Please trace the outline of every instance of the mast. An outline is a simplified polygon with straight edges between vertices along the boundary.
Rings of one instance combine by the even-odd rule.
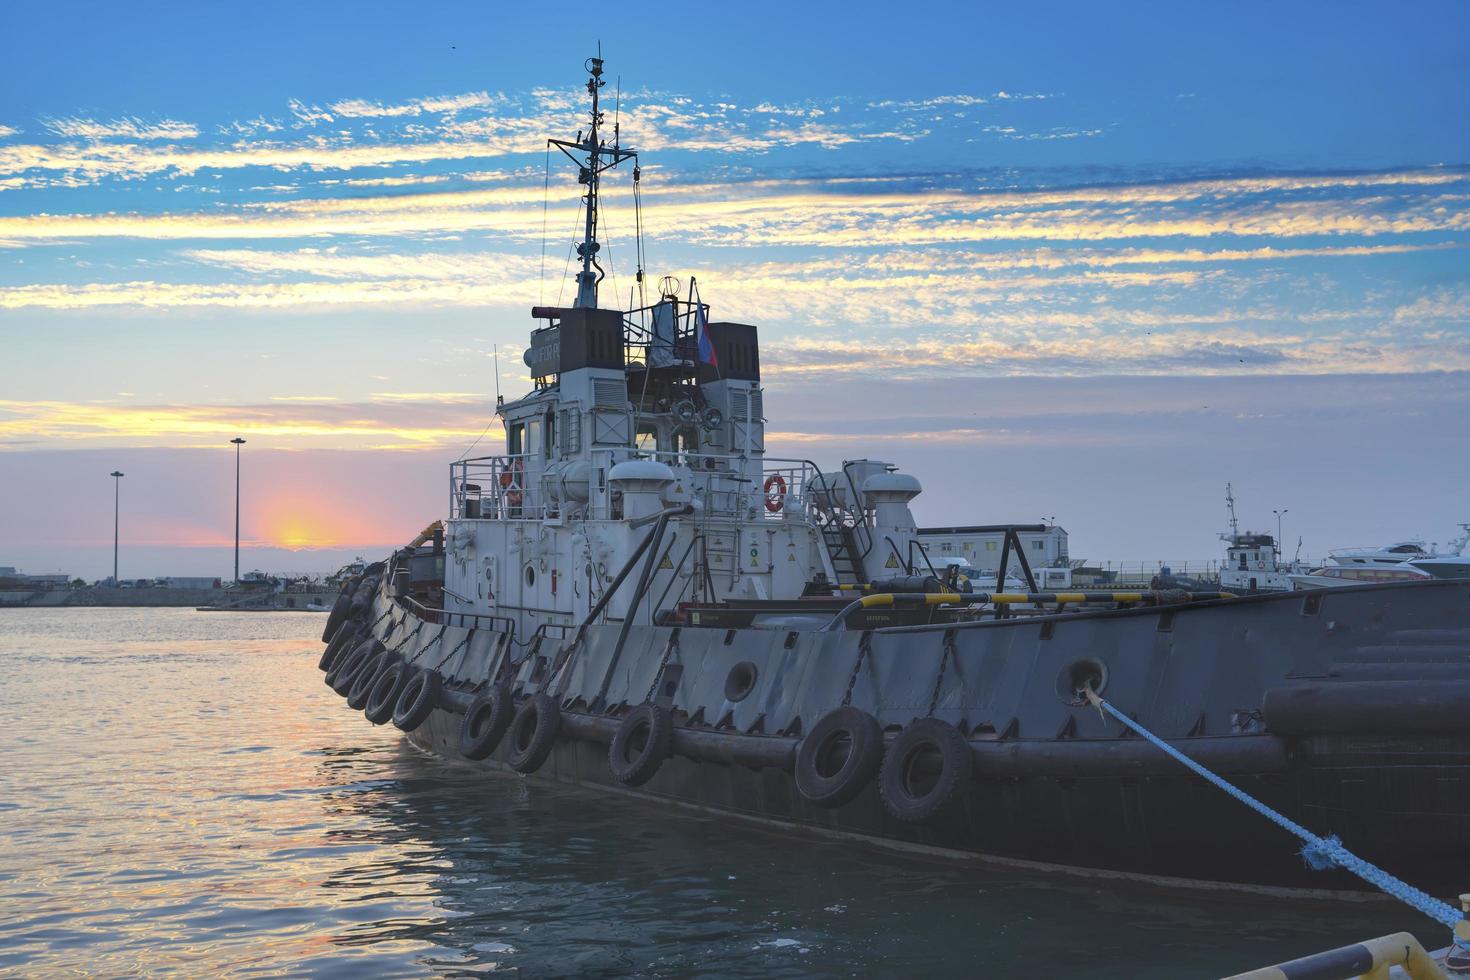
[[[1230,517],[1231,533],[1232,537],[1237,537],[1239,533],[1234,501],[1232,485],[1227,482],[1227,491],[1226,500]]]
[[[600,247],[597,238],[599,180],[601,173],[628,159],[636,159],[637,151],[620,148],[620,124],[615,122],[612,144],[608,146],[599,133],[604,117],[600,109],[600,90],[603,85],[603,61],[599,42],[599,56],[587,59],[586,66],[589,76],[586,87],[591,99],[588,130],[579,133],[576,142],[552,139],[547,142],[558,147],[579,169],[579,182],[586,187],[584,199],[584,238],[576,250],[581,259],[581,269],[577,275],[578,290],[574,306],[578,308],[597,308],[597,287],[605,274],[596,257]]]

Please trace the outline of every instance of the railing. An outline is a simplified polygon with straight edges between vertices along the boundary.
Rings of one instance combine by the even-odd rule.
[[[409,609],[422,620],[433,624],[475,629],[490,629],[496,632],[509,633],[513,638],[515,631],[515,621],[509,617],[486,614],[458,612],[425,606],[412,597],[405,596],[397,599],[399,603]]]

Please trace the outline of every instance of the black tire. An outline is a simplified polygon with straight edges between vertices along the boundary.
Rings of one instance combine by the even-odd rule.
[[[901,821],[915,823],[930,820],[964,798],[970,781],[972,766],[972,755],[965,737],[953,726],[934,718],[922,718],[907,726],[888,748],[879,773],[880,795],[888,811]]]
[[[410,674],[414,672],[414,668],[400,660],[385,668],[377,677],[368,696],[364,709],[365,716],[373,725],[382,725],[392,718],[399,696]]]
[[[634,709],[623,719],[609,747],[609,764],[612,775],[620,784],[637,787],[648,781],[671,753],[673,732],[672,713],[668,708],[651,703],[644,703]]]
[[[471,704],[462,719],[459,746],[460,753],[465,759],[478,760],[486,758],[495,750],[509,728],[515,714],[514,704],[509,685],[499,684],[478,696]]]
[[[327,643],[333,639],[338,629],[346,619],[352,600],[343,592],[336,599],[330,612],[322,634],[322,642]]]
[[[349,624],[337,631],[325,648],[318,664],[319,669],[329,672],[340,656],[345,652],[350,651],[357,641],[363,628],[358,624]]]
[[[385,651],[380,653],[361,668],[349,689],[347,705],[354,710],[363,710],[379,677],[395,663],[401,659],[396,655]]]
[[[357,674],[366,663],[380,651],[382,645],[374,637],[364,641],[347,654],[339,658],[339,662],[327,676],[327,682],[339,695],[346,696]]]
[[[821,718],[801,742],[795,761],[795,781],[800,794],[810,802],[824,808],[838,808],[854,800],[878,774],[884,757],[883,729],[873,716],[858,708],[845,706],[831,711]]]
[[[394,708],[392,719],[394,725],[405,732],[412,732],[424,723],[437,705],[443,678],[434,669],[421,669],[415,671],[404,684]]]
[[[560,724],[560,706],[556,699],[543,692],[535,695],[520,706],[507,733],[510,739],[507,763],[518,772],[529,774],[539,769],[549,756],[554,747]]]

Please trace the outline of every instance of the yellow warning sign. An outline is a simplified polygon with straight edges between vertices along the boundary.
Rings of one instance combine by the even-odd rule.
[[[795,562],[796,560],[794,553],[788,553],[788,562]]]
[[[896,555],[890,555],[885,564],[885,568],[898,568],[899,566]]]
[[[658,566],[659,570],[672,570],[674,567],[667,553],[666,553]]]

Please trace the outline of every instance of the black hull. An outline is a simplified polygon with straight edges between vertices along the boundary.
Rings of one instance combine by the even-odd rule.
[[[612,779],[604,740],[564,738],[533,778],[641,797],[658,804],[675,804],[820,835],[860,838],[891,847],[921,849],[1084,872],[1102,872],[1188,884],[1201,882],[1320,891],[1365,889],[1361,881],[1345,871],[1312,872],[1298,856],[1299,840],[1185,771],[1148,776],[1020,777],[975,780],[966,804],[947,820],[920,827],[900,822],[886,812],[873,785],[838,811],[815,807],[799,796],[789,772],[670,758],[648,784],[631,790]],[[1328,827],[1356,845],[1354,853],[1429,891],[1453,894],[1465,887],[1470,849],[1470,756],[1461,740],[1333,737],[1297,743],[1298,757],[1287,772],[1231,775],[1236,785],[1310,827]],[[461,714],[441,709],[408,738],[417,747],[463,764],[508,772],[504,748],[482,763],[467,762],[458,753]],[[1444,798],[1447,787],[1459,796]]]
[[[975,629],[878,630],[815,634],[634,626],[619,657],[616,627],[590,627],[580,643],[539,636],[519,646],[490,628],[472,633],[403,606],[379,590],[363,619],[413,664],[439,669],[447,681],[436,708],[410,738],[419,747],[458,760],[462,711],[494,679],[510,684],[520,699],[555,684],[562,722],[555,746],[533,777],[678,804],[808,833],[861,837],[889,846],[1148,878],[1313,890],[1367,890],[1347,871],[1310,871],[1298,855],[1300,841],[1085,706],[1069,703],[1056,678],[1080,659],[1098,661],[1107,669],[1105,696],[1189,755],[1317,834],[1337,834],[1354,853],[1421,888],[1450,896],[1463,890],[1470,870],[1470,590],[1465,582],[1345,589],[1324,597],[1277,595],[1153,609],[977,625]],[[935,717],[963,731],[974,771],[949,808],[925,823],[895,818],[872,783],[836,810],[817,807],[799,793],[791,771],[803,732],[845,699],[877,717],[889,742],[917,717]],[[671,753],[648,783],[630,791],[611,776],[607,748],[623,714],[661,686],[671,663],[680,667],[667,698],[678,719]],[[749,696],[727,700],[726,674],[736,662],[759,667]],[[504,743],[479,766],[508,768]],[[443,654],[459,637],[461,654]]]

